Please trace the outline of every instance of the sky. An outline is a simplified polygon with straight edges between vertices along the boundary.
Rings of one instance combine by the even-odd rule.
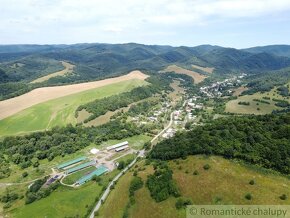
[[[239,48],[276,44],[290,44],[290,0],[0,0],[0,44],[67,44],[96,42],[101,43],[124,43],[133,42],[145,44],[154,44],[180,46],[195,46],[203,44],[208,44]]]

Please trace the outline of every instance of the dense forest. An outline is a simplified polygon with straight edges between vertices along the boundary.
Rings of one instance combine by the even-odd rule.
[[[166,160],[178,158],[186,158],[187,155],[201,154],[212,155],[220,155],[226,158],[234,158],[241,159],[249,163],[276,170],[285,174],[290,174],[290,113],[285,114],[256,116],[251,116],[224,118],[218,119],[207,125],[198,127],[188,132],[178,133],[175,137],[163,141],[157,144],[150,153],[151,158]]]
[[[241,50],[230,48],[225,48],[218,46],[204,45],[193,47],[187,47],[183,46],[177,47],[152,45],[145,45],[132,43],[124,44],[110,44],[90,43],[88,44],[62,45],[13,45],[1,46],[0,51],[0,84],[6,89],[4,93],[0,87],[0,99],[7,99],[22,94],[40,86],[50,86],[82,82],[102,79],[122,75],[136,69],[136,65],[143,72],[156,74],[156,72],[165,69],[168,65],[175,64],[187,68],[191,68],[193,64],[201,66],[215,67],[215,73],[210,76],[217,77],[230,74],[245,72],[249,74],[263,74],[268,71],[273,70],[279,70],[290,66],[290,57],[283,57],[272,50],[267,49],[267,53],[248,52],[247,50]],[[35,86],[28,83],[37,78],[64,69],[59,61],[66,61],[75,65],[73,73],[65,77],[60,76],[51,78],[47,81]],[[204,72],[197,70],[199,72],[204,74]],[[7,82],[11,83],[6,86]]]
[[[243,92],[242,94],[252,94],[258,92],[265,92],[269,91],[275,87],[275,86],[279,86],[283,85],[289,81],[290,79],[290,67],[286,69],[281,70],[274,72],[269,72],[261,74],[253,75],[246,78],[247,83],[248,82],[247,86],[249,90]],[[283,88],[279,90],[283,95],[285,94],[285,90]]]
[[[1,165],[0,172],[0,176],[5,177],[9,176],[10,172],[8,166],[8,160],[18,165],[22,168],[26,168],[32,165],[36,168],[39,164],[38,160],[47,159],[50,161],[55,157],[73,153],[87,146],[91,143],[95,143],[97,144],[110,139],[120,139],[133,136],[134,135],[138,135],[142,133],[142,128],[137,128],[134,124],[124,123],[119,120],[115,120],[98,127],[74,127],[71,125],[64,127],[56,127],[49,131],[41,132],[37,132],[24,136],[16,136],[6,137],[0,144],[0,151],[2,155],[7,155],[9,158],[0,157]]]

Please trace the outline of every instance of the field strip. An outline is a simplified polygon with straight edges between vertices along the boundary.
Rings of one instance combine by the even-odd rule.
[[[203,81],[206,77],[207,76],[205,76],[193,71],[185,69],[176,65],[171,65],[169,66],[165,69],[162,71],[160,72],[174,72],[178,74],[184,74],[189,76],[193,78],[194,79],[194,83],[197,84]]]
[[[211,67],[203,67],[196,65],[192,65],[192,67],[203,71],[210,74],[213,73],[213,72],[215,68]]]
[[[113,78],[98,81],[68,85],[52,87],[44,87],[35,89],[27,93],[20,96],[2,101],[0,101],[0,120],[8,117],[17,113],[34,105],[48,101],[54,99],[77,93],[96,88],[101,87],[108,85],[117,83],[122,81],[126,81],[134,79],[144,80],[149,76],[139,71],[133,71],[129,73],[129,74]]]
[[[68,74],[71,74],[73,71],[74,65],[71,64],[67,62],[63,61],[61,61],[62,65],[66,68],[62,70],[57,72],[53,73],[50,74],[39,78],[29,83],[38,83],[46,81],[50,79],[51,78],[58,76],[64,76]]]

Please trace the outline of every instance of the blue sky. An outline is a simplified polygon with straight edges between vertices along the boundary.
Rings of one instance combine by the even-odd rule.
[[[177,46],[181,45],[194,46],[202,44],[209,44],[240,48],[273,44],[290,44],[290,0],[0,0],[0,44],[66,44],[90,42],[113,43],[121,43],[134,42],[148,44],[164,44]]]

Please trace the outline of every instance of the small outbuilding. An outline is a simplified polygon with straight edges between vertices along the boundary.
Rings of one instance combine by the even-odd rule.
[[[93,148],[90,150],[90,153],[95,155],[96,154],[99,152],[99,149]]]

